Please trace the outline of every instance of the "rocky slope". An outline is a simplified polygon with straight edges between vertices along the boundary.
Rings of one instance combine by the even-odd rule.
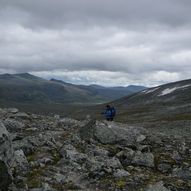
[[[138,191],[191,191],[191,141],[189,138],[180,136],[170,136],[163,134],[151,134],[148,130],[141,127],[114,122],[96,121],[89,119],[82,121],[78,121],[70,118],[50,117],[24,113],[20,112],[16,109],[0,109],[0,168],[1,172],[0,177],[0,191],[51,191],[80,190],[121,191],[119,190]]]

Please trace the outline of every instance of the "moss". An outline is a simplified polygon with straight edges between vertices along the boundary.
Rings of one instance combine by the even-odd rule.
[[[52,188],[59,191],[63,191],[64,190],[64,186],[60,184],[52,184]]]
[[[173,190],[189,190],[191,189],[191,185],[190,181],[185,181],[180,179],[176,177],[165,177],[165,179],[163,179],[163,181],[165,184],[165,186],[173,188],[171,189]]]
[[[28,163],[29,162],[34,161],[36,159],[37,155],[37,153],[33,153],[27,156]]]
[[[163,163],[167,163],[171,165],[175,165],[176,163],[176,161],[175,160],[171,158],[170,154],[166,154],[162,153],[163,154],[156,154],[155,157],[155,166],[158,166],[158,164]]]
[[[80,188],[71,181],[65,184],[65,188],[68,190],[79,190]]]
[[[58,150],[55,149],[50,151],[53,158],[54,165],[55,163],[56,165],[59,160],[60,162],[61,157],[60,152],[59,154]]]
[[[114,145],[102,145],[100,146],[105,147],[103,148],[109,151],[109,154],[111,157],[116,155],[117,153],[121,151],[121,150],[118,146]]]
[[[176,121],[189,120],[190,122],[191,118],[191,114],[187,113],[182,113],[184,114],[177,114],[161,117],[157,118],[156,116],[155,119],[152,120],[152,122],[159,122],[164,121],[171,122]]]
[[[111,187],[119,189],[124,189],[126,187],[127,183],[126,179],[125,178],[115,179],[115,178],[111,176],[107,176],[103,178],[102,177],[101,183],[102,187],[107,188],[107,187]]]
[[[43,172],[44,169],[40,168],[36,168],[38,169],[35,169],[27,174],[27,184],[29,188],[36,188],[41,187],[41,181],[42,183],[41,178],[41,176]]]
[[[185,113],[187,114],[179,114],[172,116],[171,116],[165,120],[171,121],[175,121],[184,120],[191,120],[191,114]]]
[[[119,179],[121,180],[117,180],[116,183],[116,187],[120,189],[124,189],[126,185],[126,181],[123,179]]]

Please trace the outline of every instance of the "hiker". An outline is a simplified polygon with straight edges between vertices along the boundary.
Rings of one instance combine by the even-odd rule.
[[[114,118],[116,114],[116,112],[115,108],[110,106],[111,105],[106,105],[106,108],[104,112],[101,113],[104,115],[105,115],[107,121],[113,121]]]

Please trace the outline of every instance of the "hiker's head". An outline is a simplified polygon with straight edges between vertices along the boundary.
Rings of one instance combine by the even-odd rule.
[[[109,109],[110,107],[110,105],[106,105],[106,108]]]

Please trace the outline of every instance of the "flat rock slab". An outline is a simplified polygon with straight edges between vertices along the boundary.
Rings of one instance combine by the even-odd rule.
[[[130,145],[135,144],[138,142],[144,141],[146,139],[147,133],[145,129],[140,127],[135,127],[113,122],[106,122],[94,121],[90,121],[88,124],[81,128],[79,133],[80,133],[81,138],[86,141],[90,141],[92,139],[96,140],[101,143],[104,144],[113,144]],[[141,140],[140,138],[141,136]],[[143,138],[144,136],[144,140]]]

